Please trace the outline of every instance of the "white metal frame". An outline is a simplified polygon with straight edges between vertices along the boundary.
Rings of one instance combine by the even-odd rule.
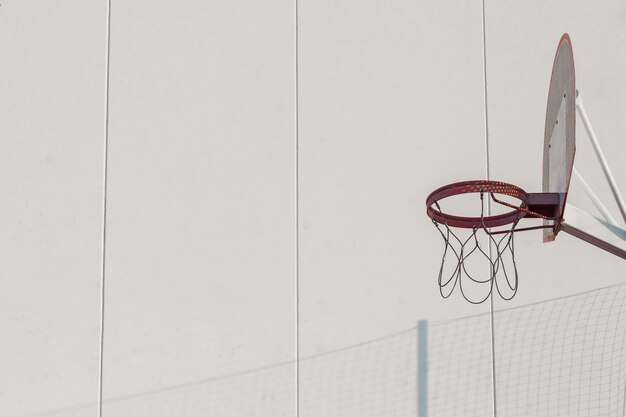
[[[579,172],[574,167],[573,174],[574,178],[582,187],[587,195],[601,214],[604,220],[598,218],[567,203],[564,220],[562,224],[562,231],[570,234],[622,258],[626,259],[626,231],[624,227],[626,223],[626,205],[607,162],[585,110],[580,95],[577,90],[576,105],[577,112],[582,120],[591,143],[620,212],[623,222],[621,226],[611,214]]]

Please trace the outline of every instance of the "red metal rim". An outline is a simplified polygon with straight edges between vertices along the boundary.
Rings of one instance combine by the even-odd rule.
[[[527,214],[524,210],[527,206],[528,194],[521,188],[511,184],[503,182],[487,180],[470,180],[449,184],[439,188],[432,192],[427,198],[426,203],[428,216],[435,221],[441,224],[445,224],[452,227],[465,228],[475,228],[484,227],[488,228],[501,226],[513,223]],[[506,195],[517,199],[521,201],[520,208],[503,214],[481,217],[471,217],[457,216],[441,212],[435,207],[435,203],[452,196],[461,194],[474,193],[482,193],[488,194],[492,193]]]

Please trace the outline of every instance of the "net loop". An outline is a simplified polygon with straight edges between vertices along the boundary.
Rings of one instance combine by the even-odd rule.
[[[470,227],[464,226],[464,229],[470,230],[469,236],[463,237],[453,231],[453,227],[460,227],[450,225],[446,218],[454,216],[439,216],[440,221],[434,216],[432,222],[439,232],[444,242],[444,248],[438,278],[438,283],[441,296],[446,299],[451,296],[457,286],[465,299],[472,304],[479,304],[487,300],[495,290],[500,297],[506,300],[513,299],[518,289],[518,273],[515,258],[514,233],[520,219],[525,216],[526,198],[520,199],[520,206],[514,206],[507,202],[506,206],[514,208],[517,216],[513,218],[506,229],[493,232],[485,220],[485,191],[489,194],[495,202],[499,202],[490,191],[482,188],[478,190],[480,196],[481,206],[480,216]],[[468,266],[468,258],[477,256],[484,259],[489,269],[485,278],[479,278],[483,273],[476,274],[472,272]],[[436,213],[443,213],[438,200],[432,200],[432,204],[436,209]],[[445,273],[446,260],[452,262],[453,268],[452,272]],[[495,256],[490,257],[487,245],[491,246],[492,252]],[[469,289],[468,287],[477,287],[480,294],[476,295],[476,288]],[[498,216],[492,216],[487,219],[493,219]],[[523,197],[522,193],[514,196]],[[510,216],[510,212],[505,215]]]

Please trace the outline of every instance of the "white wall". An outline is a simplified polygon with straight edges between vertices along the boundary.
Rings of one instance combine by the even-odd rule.
[[[299,1],[299,147],[295,149],[294,74],[294,3],[285,1],[180,2],[112,1],[110,119],[104,366],[104,397],[120,398],[286,361],[279,378],[263,383],[278,404],[275,415],[295,416],[296,332],[301,356],[318,354],[410,328],[420,319],[440,320],[489,311],[487,305],[470,306],[457,296],[442,301],[435,281],[444,244],[425,214],[424,199],[434,188],[453,181],[485,177],[480,3],[455,1]],[[1,241],[3,290],[0,294],[0,414],[19,417],[98,401],[101,226],[106,3],[5,0],[0,7],[1,187],[4,191]],[[546,95],[555,48],[563,31],[572,37],[579,90],[618,181],[626,177],[622,139],[626,132],[626,55],[624,51],[626,8],[619,2],[504,2],[486,1],[491,177],[539,192]],[[498,308],[529,303],[622,282],[624,262],[563,234],[554,244],[542,245],[540,231],[517,235],[517,257],[521,283],[518,295],[512,302],[495,301]],[[579,123],[577,165],[607,202],[611,198]],[[295,179],[296,155],[298,159],[299,322],[296,315]],[[575,184],[569,199],[580,206],[589,206]],[[104,415],[129,415],[114,404],[104,407]],[[94,416],[94,408],[69,411]],[[237,387],[224,396],[237,400]]]
[[[0,188],[2,192],[1,260],[0,323],[0,415],[13,416],[96,400],[98,381],[99,289],[99,265],[101,237],[102,117],[104,66],[103,44],[105,26],[103,5],[78,1],[54,2],[11,2],[0,5],[0,53],[2,60],[0,67],[0,145]]]

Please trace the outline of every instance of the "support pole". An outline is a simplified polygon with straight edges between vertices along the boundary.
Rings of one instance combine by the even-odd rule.
[[[417,374],[418,404],[417,403],[418,413],[418,417],[427,417],[427,320],[419,320],[417,328],[418,347]]]
[[[592,189],[575,167],[574,166],[573,171],[574,177],[583,188],[585,192],[595,206],[607,222],[617,226],[617,222],[614,218],[606,208]]]
[[[582,100],[577,91],[576,103],[576,107],[585,127],[596,154],[612,192],[624,221],[626,224],[626,204],[619,190],[602,151],[594,131],[587,116],[583,105]]]

